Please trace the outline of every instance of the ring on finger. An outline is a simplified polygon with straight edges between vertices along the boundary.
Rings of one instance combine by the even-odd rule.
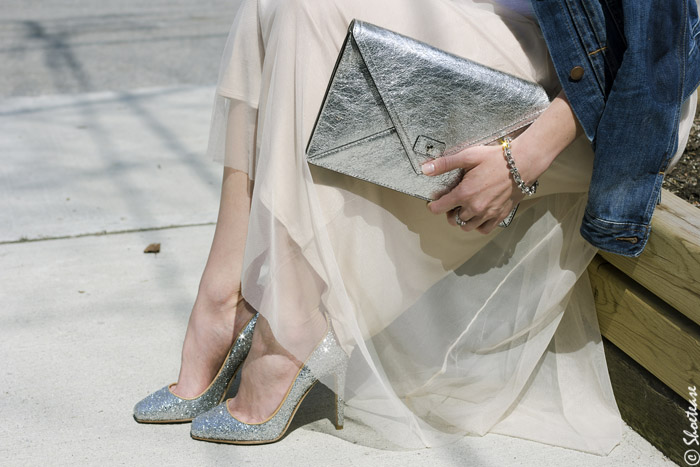
[[[465,226],[468,222],[463,220],[460,216],[461,210],[461,206],[456,208],[455,218],[455,222],[461,227]]]

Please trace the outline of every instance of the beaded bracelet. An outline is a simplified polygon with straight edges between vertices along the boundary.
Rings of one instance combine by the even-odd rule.
[[[537,180],[529,187],[523,181],[515,164],[511,151],[511,145],[512,139],[506,135],[502,140],[503,151],[512,175],[515,182],[523,193],[528,196],[534,195],[539,183]]]

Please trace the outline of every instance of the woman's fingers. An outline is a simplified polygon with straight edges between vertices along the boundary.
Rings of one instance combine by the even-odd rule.
[[[482,183],[470,176],[471,172],[468,172],[459,184],[436,200],[429,203],[428,208],[433,214],[439,214],[447,212],[459,206],[465,219],[484,214],[489,207],[488,202],[488,196]]]
[[[428,209],[434,214],[447,213],[464,204],[465,203],[461,202],[462,197],[458,191],[459,186],[458,186],[438,199],[429,203],[428,204]],[[462,214],[467,216],[468,214],[463,207]]]
[[[474,229],[476,224],[480,221],[478,217],[472,217],[467,214],[465,215],[463,211],[459,208],[455,208],[455,209],[447,213],[446,212],[447,219],[449,224],[460,228],[465,231],[469,231]],[[457,215],[462,220],[462,224],[457,224]]]
[[[421,167],[424,175],[434,176],[449,172],[456,169],[464,169],[468,170],[472,168],[477,164],[463,151],[452,155],[442,156],[425,163]]]
[[[471,216],[464,213],[463,209],[459,208],[456,208],[446,213],[448,224],[458,227],[465,231],[470,231],[476,229],[480,231],[482,225],[484,225],[488,223],[484,216]],[[457,215],[465,223],[460,226],[457,222]]]
[[[503,216],[496,218],[487,218],[484,216],[476,216],[469,218],[462,213],[461,209],[456,208],[446,213],[447,220],[450,225],[461,228],[464,231],[476,230],[480,233],[484,234],[488,234],[495,229],[505,216]],[[456,220],[457,215],[466,223],[463,225],[458,225]]]
[[[501,218],[494,218],[482,223],[478,228],[477,226],[477,231],[483,234],[488,234],[494,230],[499,224],[502,220]]]
[[[481,222],[478,226],[475,227],[477,231],[483,234],[488,234],[498,227],[501,221],[503,221],[510,213],[512,209],[512,203],[507,203],[505,208],[501,212],[495,216],[486,217],[482,217]]]

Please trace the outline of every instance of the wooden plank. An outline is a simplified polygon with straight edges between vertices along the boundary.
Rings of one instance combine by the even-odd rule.
[[[689,429],[690,423],[685,414],[689,407],[689,393],[682,398],[604,337],[605,356],[615,397],[622,419],[633,429],[678,465],[687,465],[682,457],[688,448],[683,441],[683,431]]]
[[[700,325],[700,210],[670,192],[663,190],[661,204],[657,207],[652,222],[652,233],[643,253],[637,258],[630,258],[603,252],[600,254],[609,262],[696,323]]]
[[[657,377],[682,397],[687,397],[687,387],[693,385],[700,386],[700,327],[662,301],[600,257],[596,257],[589,267],[588,271],[595,297],[597,312],[601,333],[618,347]]]

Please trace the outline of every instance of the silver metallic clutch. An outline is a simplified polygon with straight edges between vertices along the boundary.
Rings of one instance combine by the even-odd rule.
[[[486,144],[524,128],[535,120],[551,102],[541,86],[446,52],[416,40],[365,22],[353,19],[340,53],[306,151],[308,163],[367,181],[429,201],[440,197],[461,181],[463,173],[460,169],[432,178],[421,173],[422,163],[471,145]],[[499,226],[507,227],[515,213],[517,206]]]

